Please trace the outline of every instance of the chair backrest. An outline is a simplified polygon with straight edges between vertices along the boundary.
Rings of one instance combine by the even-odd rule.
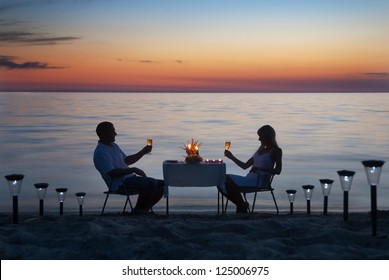
[[[116,193],[116,192],[111,190],[111,186],[113,182],[113,180],[114,179],[110,178],[110,182],[109,182],[106,180],[105,179],[100,173],[98,170],[97,170],[99,173],[101,177],[108,189],[108,192],[111,193]]]
[[[134,195],[139,194],[139,191],[135,190],[128,192],[127,188],[120,188],[124,191],[112,191],[111,188],[112,180],[111,178],[111,182],[108,182],[101,176],[102,179],[105,183],[108,189],[108,191],[103,192],[106,193],[114,194],[125,195]]]
[[[268,173],[258,172],[257,184],[257,188],[262,189],[271,189],[271,184],[273,180],[274,176],[274,174]]]

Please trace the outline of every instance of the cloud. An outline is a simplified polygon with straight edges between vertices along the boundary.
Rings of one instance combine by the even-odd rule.
[[[367,73],[362,73],[367,76],[380,77],[385,77],[389,76],[389,72],[365,72]]]
[[[81,38],[80,37],[64,36],[51,36],[46,34],[30,32],[20,31],[11,31],[7,32],[0,32],[0,44],[3,43],[27,44],[46,45],[51,45],[63,42],[76,40]]]
[[[32,29],[28,26],[26,26],[26,22],[14,19],[0,19],[0,45],[10,44],[35,45],[54,45],[60,43],[68,42],[76,40],[81,39],[81,37],[71,36],[56,36],[49,33],[30,31]]]
[[[18,63],[14,61],[18,58],[14,56],[1,56],[0,54],[0,67],[2,67],[11,70],[26,70],[47,69],[62,69],[67,68],[69,67],[65,67],[51,66],[46,63],[39,62],[33,61],[29,61],[21,63]]]
[[[53,5],[71,2],[69,3],[77,4],[84,3],[89,4],[94,1],[92,0],[71,0],[73,1],[67,0],[12,0],[4,4],[0,2],[0,13],[4,11],[16,9],[20,8],[24,9],[32,6]],[[107,0],[94,0],[97,1],[109,1]]]
[[[171,63],[182,64],[186,63],[186,62],[180,59],[178,59],[171,61],[163,61],[153,60],[147,59],[135,60],[120,58],[116,58],[117,61],[122,62],[132,62],[145,64],[149,64],[166,63]]]
[[[142,63],[147,63],[145,64],[152,63],[160,63],[158,61],[148,60],[140,60],[137,62]]]
[[[8,56],[0,55],[0,61],[3,60],[14,60],[18,58],[15,56]]]
[[[178,59],[177,60],[171,61],[163,61],[147,60],[139,60],[136,62],[148,64],[161,63],[171,63],[182,64],[187,63],[182,60]]]
[[[12,27],[19,24],[23,23],[22,21],[18,20],[1,19],[0,20],[0,27],[7,27],[11,26]]]

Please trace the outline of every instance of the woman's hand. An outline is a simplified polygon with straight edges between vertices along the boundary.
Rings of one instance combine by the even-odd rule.
[[[228,150],[226,150],[225,149],[224,154],[227,158],[232,159],[233,158],[233,154]]]

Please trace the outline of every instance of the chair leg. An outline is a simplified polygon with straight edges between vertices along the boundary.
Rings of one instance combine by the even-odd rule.
[[[130,196],[128,196],[128,201],[132,212],[133,209],[133,206],[131,202]]]
[[[169,213],[169,198],[167,195],[166,200],[166,214],[168,217]]]
[[[277,215],[279,214],[279,210],[274,194],[273,190],[271,190],[271,194],[276,208],[277,214]],[[255,192],[253,203],[252,208],[252,212],[254,212],[254,208],[256,200],[257,194],[257,192]]]
[[[246,195],[246,193],[243,193],[244,200],[247,204],[248,203]],[[248,209],[247,209],[250,214],[251,212],[249,206]]]
[[[253,202],[251,209],[249,209],[247,210],[251,213],[254,213],[255,205],[257,196],[257,192],[255,192]],[[276,207],[277,215],[279,214],[279,209],[276,201],[275,196],[273,191],[271,191],[271,195],[272,195],[275,207]],[[226,203],[224,208],[224,212],[226,213],[228,202],[230,200],[226,199]],[[249,202],[247,200],[246,194],[244,192],[243,195],[245,202]]]
[[[221,204],[222,210],[222,214],[225,214],[224,201],[224,195],[222,195],[221,198]]]
[[[226,202],[224,208],[224,213],[226,213],[227,208],[228,204],[228,200],[229,202],[228,198],[226,198]]]
[[[273,190],[271,190],[271,192],[275,206],[277,211],[277,216],[279,214],[279,210],[278,207],[274,194]]]
[[[130,206],[132,212],[133,210],[133,206],[131,202],[130,195],[127,195],[127,197],[124,207],[123,212],[124,214],[127,206],[128,203]]]
[[[128,204],[129,200],[131,205],[131,202],[129,198],[129,195],[127,195],[127,197],[123,210],[123,212],[124,214],[127,206],[127,202]]]
[[[107,193],[104,204],[102,210],[101,215],[103,215],[106,205],[109,195],[109,193]]]
[[[218,216],[220,213],[220,209],[222,215],[225,214],[227,206],[227,204],[225,208],[224,203],[224,196],[222,192],[218,191]],[[228,203],[228,198],[227,201]],[[220,201],[221,199],[221,203]]]
[[[253,201],[251,213],[254,213],[255,204],[256,202],[257,192],[255,192]]]
[[[220,215],[220,194],[219,190],[217,194],[218,196],[218,201],[217,199],[218,202],[217,203],[218,215]]]

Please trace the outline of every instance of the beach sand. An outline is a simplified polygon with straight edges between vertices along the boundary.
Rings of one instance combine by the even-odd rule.
[[[214,213],[171,213],[168,217],[163,213],[146,216],[134,216],[117,213],[109,213],[103,216],[87,213],[80,217],[75,213],[62,216],[51,214],[41,217],[25,214],[19,214],[19,224],[12,224],[12,214],[0,214],[0,256],[2,260],[103,260],[107,259],[118,260],[206,260],[229,259],[306,260],[352,260],[389,259],[389,211],[379,211],[378,216],[377,236],[372,236],[370,217],[369,213],[350,213],[348,221],[344,221],[341,213],[324,216],[320,213],[296,213],[292,215],[285,213],[278,215],[266,213],[247,215],[238,215],[231,213],[219,216]]]

